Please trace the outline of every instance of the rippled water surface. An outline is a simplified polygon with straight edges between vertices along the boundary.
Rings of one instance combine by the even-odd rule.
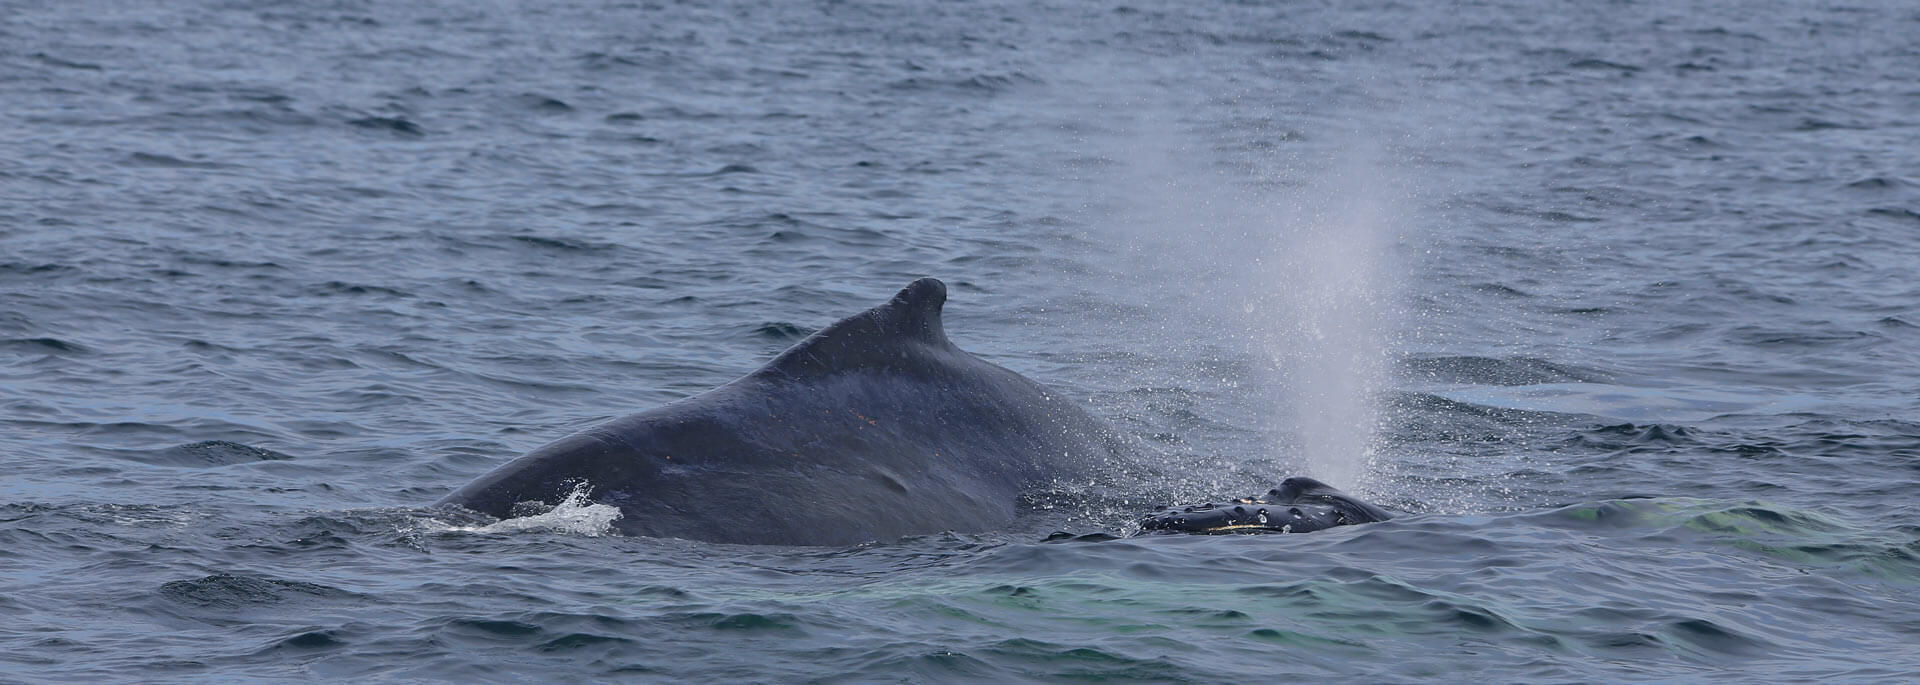
[[[1920,166],[1920,11],[1905,2],[1116,3],[1096,2],[37,2],[0,2],[0,615],[0,680],[42,682],[257,680],[1161,681],[1360,678],[1364,681],[1910,680],[1920,671]],[[608,535],[605,509],[584,501],[506,523],[427,504],[512,457],[595,422],[697,393],[741,375],[822,325],[880,302],[919,275],[948,281],[947,332],[958,345],[1073,396],[1156,457],[1164,477],[1030,493],[1014,529],[817,548],[732,546]],[[1128,537],[1152,506],[1249,494],[1305,472],[1405,513],[1394,521],[1297,536]]]

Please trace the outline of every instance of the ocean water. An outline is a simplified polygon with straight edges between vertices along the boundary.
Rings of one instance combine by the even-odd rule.
[[[812,682],[1361,680],[1367,682],[1914,681],[1920,669],[1920,103],[1920,9],[1907,2],[788,2],[7,1],[0,4],[0,609],[0,681],[608,681]],[[947,332],[958,345],[1075,397],[1160,462],[1152,482],[1061,485],[1029,496],[1015,528],[817,548],[731,546],[611,534],[607,508],[584,500],[508,522],[427,505],[505,460],[580,428],[724,384],[826,323],[878,303],[920,275],[948,281]],[[1393,521],[1303,535],[1131,536],[1151,507],[1261,492],[1297,473],[1318,476],[1404,514]]]

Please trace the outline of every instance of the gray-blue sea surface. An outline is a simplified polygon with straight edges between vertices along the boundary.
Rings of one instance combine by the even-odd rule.
[[[1718,2],[749,2],[217,0],[148,3],[10,0],[0,4],[0,628],[0,682],[409,680],[1026,681],[1218,682],[1261,679],[1396,681],[1886,681],[1920,679],[1920,117],[1920,8],[1902,0]],[[920,275],[948,281],[947,332],[958,345],[1079,399],[1123,436],[1162,455],[1164,477],[1055,485],[1027,496],[1015,528],[825,548],[732,546],[608,534],[606,507],[582,501],[505,523],[426,505],[506,460],[569,432],[727,383],[831,320],[872,306]],[[1127,537],[1152,506],[1258,493],[1294,474],[1316,475],[1405,514],[1392,521],[1303,535]]]

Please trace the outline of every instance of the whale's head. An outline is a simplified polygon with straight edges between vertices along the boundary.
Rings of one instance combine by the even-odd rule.
[[[1264,495],[1181,507],[1162,507],[1154,514],[1138,521],[1142,531],[1172,532],[1206,534],[1264,533],[1296,533],[1317,531],[1336,526],[1382,521],[1392,518],[1391,514],[1377,507],[1354,498],[1323,482],[1307,477],[1291,477]]]

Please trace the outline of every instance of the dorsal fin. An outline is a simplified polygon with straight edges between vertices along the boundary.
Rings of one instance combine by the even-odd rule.
[[[781,353],[755,374],[775,373],[788,376],[804,376],[852,369],[897,366],[930,349],[945,350],[953,347],[944,332],[941,313],[946,297],[946,286],[937,278],[921,278],[909,284],[886,303],[829,325]]]
[[[915,280],[900,291],[887,303],[866,312],[886,320],[885,325],[890,333],[915,338],[925,343],[944,346],[951,344],[945,336],[942,315],[943,306],[947,298],[947,289],[943,282],[935,278],[928,277]]]

